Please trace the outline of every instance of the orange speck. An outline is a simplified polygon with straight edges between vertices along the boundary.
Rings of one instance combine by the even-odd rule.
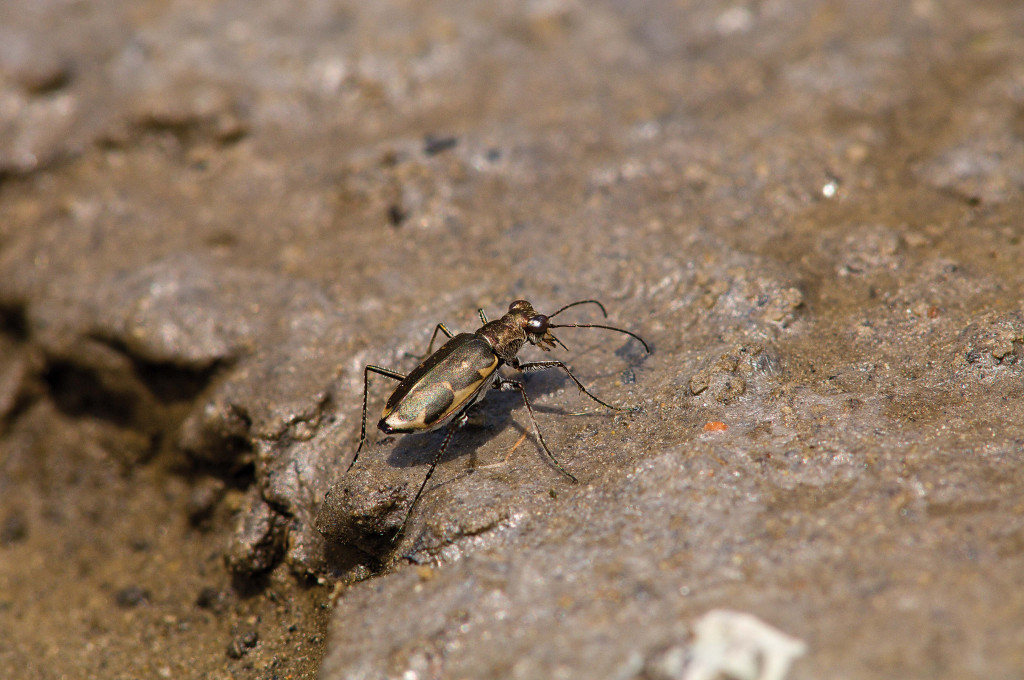
[[[728,429],[728,425],[723,422],[717,421],[709,421],[704,425],[703,430],[706,432],[723,432]]]
[[[941,311],[939,307],[935,306],[931,306],[928,310],[927,314],[928,318],[934,319],[940,315]]]
[[[509,456],[521,445],[527,436],[527,432],[523,432],[523,433],[518,440],[513,446],[508,453],[506,457],[506,462]]]

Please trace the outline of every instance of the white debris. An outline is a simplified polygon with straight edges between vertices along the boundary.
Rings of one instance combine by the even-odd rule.
[[[723,677],[738,680],[784,680],[793,661],[806,653],[806,644],[800,640],[785,634],[750,614],[725,610],[711,610],[694,623],[694,640],[682,680],[715,680]]]

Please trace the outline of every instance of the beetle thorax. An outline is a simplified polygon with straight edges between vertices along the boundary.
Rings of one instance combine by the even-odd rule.
[[[494,352],[506,364],[513,363],[516,356],[528,339],[521,323],[516,323],[514,319],[510,319],[511,314],[506,314],[500,319],[489,322],[477,330],[477,334],[483,337],[492,347]]]
[[[492,347],[495,353],[507,364],[514,364],[516,356],[526,342],[537,345],[546,351],[553,346],[554,339],[547,329],[547,317],[538,314],[531,304],[524,300],[517,300],[511,304],[507,313],[499,319],[487,323],[478,330],[477,334],[484,338]]]

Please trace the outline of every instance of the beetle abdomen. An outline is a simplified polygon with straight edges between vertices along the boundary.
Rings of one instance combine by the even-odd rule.
[[[488,386],[489,379],[498,367],[500,361],[487,341],[475,334],[464,333],[455,336],[428,358],[402,381],[388,400],[377,427],[387,433],[406,432],[435,429],[448,423],[476,400],[478,394]]]

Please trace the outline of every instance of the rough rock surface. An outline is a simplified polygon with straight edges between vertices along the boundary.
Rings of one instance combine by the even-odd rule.
[[[346,3],[318,0],[285,3],[13,0],[0,5],[0,644],[0,665],[28,677],[619,678],[695,677],[694,632],[714,609],[752,613],[804,652],[786,677],[1017,678],[1024,667],[1024,400],[1024,117],[1024,12],[1014,0],[694,2]],[[402,536],[392,539],[444,433],[385,438],[374,429],[352,470],[366,363],[411,371],[438,321],[459,332],[476,328],[478,306],[494,318],[519,297],[547,312],[575,299],[602,299],[614,324],[641,334],[654,350],[604,329],[559,329],[568,351],[523,350],[523,358],[562,358],[592,392],[624,410],[601,409],[556,370],[524,378],[546,442],[579,483],[575,485],[543,456],[517,393],[491,393],[453,440]],[[392,381],[371,378],[370,428]],[[593,306],[566,311],[566,321],[600,322]]]

